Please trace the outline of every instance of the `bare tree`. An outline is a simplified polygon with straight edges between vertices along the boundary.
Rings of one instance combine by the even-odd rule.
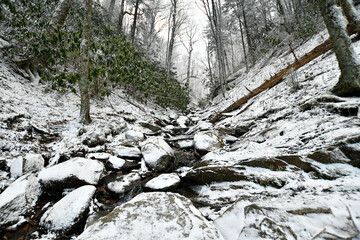
[[[133,22],[131,28],[131,33],[130,35],[131,43],[134,43],[135,39],[136,29],[138,17],[139,11],[139,5],[141,1],[142,0],[136,0],[134,9],[133,18]]]
[[[353,0],[340,0],[340,3],[344,13],[351,27],[356,30],[359,35],[360,33],[360,17],[358,12],[353,3]]]
[[[110,4],[109,5],[108,14],[108,18],[111,23],[112,18],[115,5],[116,0],[111,0]]]
[[[118,31],[119,33],[123,33],[123,22],[125,14],[125,8],[126,0],[121,0],[119,13],[118,26]]]
[[[85,11],[83,31],[82,35],[82,39],[80,47],[80,72],[81,74],[79,82],[78,81],[79,87],[81,100],[81,104],[79,122],[84,124],[88,124],[91,122],[90,113],[90,104],[88,87],[89,75],[89,52],[90,40],[91,28],[92,6],[92,0],[85,0]]]
[[[319,7],[325,23],[329,33],[335,55],[336,55],[341,72],[341,75],[338,82],[335,86],[332,91],[337,95],[342,96],[360,96],[360,58],[355,52],[350,38],[347,34],[345,17],[343,16],[342,11],[340,7],[336,5],[337,1],[335,0],[318,0]]]
[[[194,44],[198,41],[194,38],[196,37],[197,29],[196,25],[192,24],[189,24],[186,31],[185,32],[185,36],[181,36],[180,39],[180,40],[182,44],[186,50],[188,54],[187,64],[186,77],[186,85],[189,89],[190,83],[191,66],[192,62],[192,55],[194,48]],[[187,39],[182,39],[185,37]]]
[[[175,44],[175,39],[178,34],[181,27],[185,21],[186,20],[186,16],[184,12],[184,10],[180,5],[180,1],[178,0],[171,0],[171,8],[169,18],[168,39],[166,54],[166,66],[168,78],[170,75],[173,58],[173,52]]]

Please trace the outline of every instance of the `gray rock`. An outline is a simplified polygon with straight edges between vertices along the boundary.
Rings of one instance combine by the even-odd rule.
[[[37,178],[34,174],[28,174],[21,177],[14,182],[8,187],[5,190],[0,196],[0,228],[2,228],[17,222],[21,217],[29,213],[36,204],[39,197],[41,193],[40,185]]]
[[[125,136],[126,140],[130,141],[135,142],[143,141],[145,137],[143,133],[141,132],[136,131],[132,130],[129,130],[125,132]]]
[[[114,170],[123,171],[130,171],[132,170],[140,167],[140,162],[136,160],[129,160],[120,158],[113,156],[111,156],[108,160],[106,164],[107,167]]]
[[[13,161],[10,166],[11,177],[16,178],[28,173],[33,172],[37,172],[41,171],[44,167],[45,162],[41,154],[34,154],[28,153],[30,154],[27,154],[23,157],[19,157],[14,160]]]
[[[224,145],[223,139],[218,135],[212,132],[200,132],[194,135],[194,146],[197,151],[202,154],[205,154],[211,151],[222,148]]]
[[[175,173],[172,173],[168,174],[162,174],[159,176],[147,182],[145,185],[146,188],[151,189],[157,191],[169,191],[177,188],[179,185],[181,181],[179,176]]]
[[[101,239],[140,239],[144,240],[157,239],[167,240],[182,239],[193,239],[191,240],[205,239],[209,240],[214,239],[219,240],[223,239],[221,235],[215,227],[201,215],[201,214],[193,205],[191,201],[180,195],[172,193],[155,192],[153,193],[143,193],[137,196],[130,201],[116,208],[109,214],[88,227],[76,240]]]
[[[161,138],[158,138],[154,137],[145,141],[143,146],[141,150],[145,161],[148,166],[154,171],[167,171],[174,159],[174,152],[168,144]]]
[[[104,170],[104,164],[96,160],[91,160],[83,158],[74,158],[67,161],[43,170],[39,173],[39,177],[41,184],[48,188],[60,189],[69,188],[75,188],[80,186],[89,184],[92,185],[96,185],[99,181],[102,174]]]
[[[82,223],[86,220],[89,209],[90,204],[96,190],[95,186],[87,185],[79,188],[71,192],[56,203],[51,208],[47,210],[41,218],[40,223],[40,227],[50,232],[54,232],[60,234],[65,234],[70,232],[78,227],[78,225]]]
[[[111,191],[118,194],[125,193],[129,191],[135,187],[140,185],[141,183],[141,176],[137,173],[130,173],[125,175],[119,174],[117,174],[113,176],[108,177],[104,180],[107,184],[107,188]]]
[[[141,151],[136,147],[132,147],[120,146],[113,150],[114,155],[121,158],[136,160],[140,160],[142,156]]]

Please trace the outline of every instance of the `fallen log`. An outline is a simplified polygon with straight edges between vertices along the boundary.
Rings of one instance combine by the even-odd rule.
[[[266,81],[254,90],[249,90],[249,94],[239,99],[231,105],[219,113],[212,119],[209,121],[212,123],[216,122],[222,117],[224,113],[228,113],[237,109],[244,104],[254,97],[266,90],[278,84],[282,81],[285,76],[289,74],[291,69],[297,70],[308,63],[327,52],[332,49],[332,45],[330,39],[328,39],[323,43],[312,50],[293,63],[286,67]],[[354,34],[354,30],[349,27],[348,26],[347,30],[350,35]]]

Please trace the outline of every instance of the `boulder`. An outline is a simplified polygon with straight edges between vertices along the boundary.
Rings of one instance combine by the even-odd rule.
[[[163,140],[165,139],[153,137],[146,140],[141,150],[145,161],[148,166],[154,171],[158,172],[162,171],[166,171],[170,167],[171,163],[174,159],[174,152],[170,146]]]
[[[98,220],[87,228],[76,240],[101,239],[139,239],[143,240],[158,239],[166,240],[183,239],[193,239],[191,240],[205,239],[209,240],[214,239],[219,240],[223,239],[221,235],[215,227],[201,215],[201,214],[193,205],[190,200],[178,194],[159,192],[143,193],[137,196],[130,201],[116,208],[108,215]]]
[[[121,158],[136,160],[140,160],[142,156],[141,151],[136,147],[132,147],[120,146],[113,150],[114,155]]]
[[[36,204],[41,193],[40,183],[39,185],[38,178],[33,174],[28,174],[19,178],[8,187],[0,195],[0,229],[9,225],[15,223],[23,216],[30,212]]]
[[[331,151],[330,150],[320,149],[309,155],[307,156],[310,158],[318,162],[326,164],[339,163],[347,163],[350,161],[339,149],[335,149]]]
[[[193,154],[189,152],[180,151],[176,151],[174,152],[175,160],[176,167],[187,166],[189,166],[191,162],[192,162],[196,159],[195,158]]]
[[[27,173],[33,172],[37,172],[41,171],[44,167],[45,162],[41,154],[34,154],[28,153],[30,154],[27,154],[23,157],[19,157],[14,160],[13,161],[10,166],[11,177],[16,178],[21,176]]]
[[[3,158],[0,158],[0,170],[5,170],[7,166],[7,160]]]
[[[136,131],[132,130],[129,130],[125,132],[125,137],[127,141],[136,142],[143,141],[145,138],[144,134],[141,132]]]
[[[188,123],[189,123],[189,118],[185,116],[180,116],[176,121],[178,125],[182,128],[186,128]]]
[[[48,188],[60,189],[67,188],[75,188],[84,185],[96,185],[99,181],[102,174],[104,170],[104,164],[96,160],[91,160],[83,158],[74,158],[67,161],[43,170],[39,173],[39,177],[41,184]]]
[[[357,143],[353,144],[346,144],[340,147],[340,150],[351,160],[350,163],[352,165],[356,167],[360,168],[360,143]]]
[[[125,193],[138,186],[141,184],[141,176],[137,173],[130,173],[125,175],[119,174],[111,175],[104,179],[104,182],[107,183],[107,188],[111,191],[117,194]]]
[[[192,140],[182,140],[175,143],[176,148],[177,147],[183,149],[190,149],[194,147],[194,141]]]
[[[136,160],[128,160],[120,158],[113,156],[111,156],[108,160],[106,164],[107,167],[114,170],[123,171],[130,171],[132,170],[140,167],[140,162]]]
[[[205,154],[211,151],[222,148],[224,145],[223,139],[219,136],[216,134],[212,132],[200,132],[194,135],[194,146],[196,150],[197,151],[202,154]]]
[[[147,182],[145,185],[146,188],[157,191],[169,191],[177,188],[179,185],[181,181],[179,177],[176,173],[171,173],[169,174],[162,174],[159,176]]]
[[[90,204],[96,190],[95,186],[88,185],[78,188],[71,192],[56,203],[42,215],[39,226],[44,229],[50,232],[61,234],[65,234],[70,232],[78,227],[86,220],[89,209]]]

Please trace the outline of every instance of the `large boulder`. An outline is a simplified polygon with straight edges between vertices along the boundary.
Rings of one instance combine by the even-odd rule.
[[[171,164],[174,160],[174,152],[172,148],[161,138],[154,137],[145,141],[141,150],[143,155],[143,157],[147,165],[154,171],[155,171],[159,172],[168,170]]]
[[[23,157],[19,157],[13,160],[13,161],[10,166],[11,177],[16,178],[28,173],[33,172],[38,172],[44,168],[45,161],[44,160],[41,154],[34,154],[28,153],[30,154],[27,154]]]
[[[166,240],[183,239],[194,239],[192,240],[205,239],[209,240],[214,239],[219,240],[223,239],[221,235],[215,227],[203,217],[199,211],[194,207],[191,201],[180,195],[172,193],[155,192],[151,193],[143,193],[137,196],[130,201],[116,208],[108,215],[98,220],[87,228],[76,240],[103,239],[139,239],[143,240],[158,239]]]
[[[74,158],[67,161],[43,170],[39,173],[39,177],[41,184],[48,188],[60,189],[67,188],[75,188],[84,185],[97,185],[104,170],[104,164],[99,161],[82,158]]]
[[[159,176],[147,182],[145,185],[146,188],[157,191],[169,191],[175,189],[179,185],[181,181],[179,176],[175,173],[171,173],[169,174],[162,174]]]
[[[40,227],[48,231],[60,234],[64,234],[69,232],[75,229],[82,223],[86,220],[87,215],[91,201],[96,190],[95,186],[87,185],[79,188],[73,191],[64,197],[53,206],[45,212],[40,221]]]
[[[14,223],[18,221],[22,216],[27,214],[36,204],[41,193],[41,189],[37,177],[33,174],[28,174],[21,177],[11,184],[0,196],[0,229],[6,226]]]
[[[202,154],[205,154],[211,151],[222,148],[224,145],[223,139],[218,135],[212,132],[208,132],[200,132],[194,135],[194,146],[196,150],[197,151]]]
[[[140,168],[141,163],[139,161],[135,160],[130,160],[119,158],[114,156],[110,156],[110,157],[106,163],[106,165],[109,169],[113,170],[124,171],[130,171],[137,168]]]

